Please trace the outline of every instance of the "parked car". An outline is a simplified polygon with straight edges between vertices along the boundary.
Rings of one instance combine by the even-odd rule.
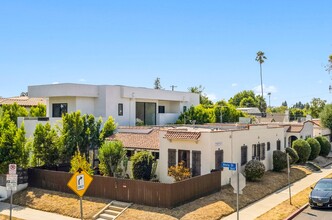
[[[327,208],[328,208],[332,207],[332,179],[328,178],[323,178],[319,180],[314,187],[312,187],[311,186],[312,190],[309,196],[309,203],[310,207]]]

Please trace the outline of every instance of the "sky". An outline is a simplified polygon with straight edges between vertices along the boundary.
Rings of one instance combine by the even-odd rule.
[[[331,26],[332,16],[332,1],[328,0],[311,1],[307,0],[280,0],[276,1],[242,0],[227,1],[223,0],[198,1],[194,0],[140,1],[124,1],[44,0],[17,1],[13,0],[0,0],[0,96],[5,97],[17,96],[31,85],[59,83],[79,83],[101,85],[122,85],[153,88],[155,79],[159,76],[162,88],[170,91],[173,84],[176,91],[188,91],[189,87],[203,85],[205,94],[214,101],[227,100],[242,90],[252,90],[260,94],[260,74],[259,63],[255,60],[257,51],[263,51],[267,58],[262,65],[264,96],[270,106],[280,106],[285,100],[290,106],[298,102],[309,102],[314,98],[320,98],[332,103],[332,93],[329,93],[329,86],[332,82],[331,77],[325,67],[328,63],[328,58],[332,51],[332,30]]]

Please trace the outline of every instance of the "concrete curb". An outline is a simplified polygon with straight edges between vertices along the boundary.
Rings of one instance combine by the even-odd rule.
[[[285,220],[292,220],[294,218],[305,209],[309,206],[309,203],[308,203],[304,205],[299,209],[291,214],[291,215],[284,219]]]

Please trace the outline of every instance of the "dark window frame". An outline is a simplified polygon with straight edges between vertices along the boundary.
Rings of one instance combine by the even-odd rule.
[[[184,164],[186,168],[190,168],[190,150],[185,150],[179,149],[178,152],[178,164],[182,161],[186,162],[184,163],[186,164]],[[182,158],[185,157],[185,160]]]
[[[165,106],[159,105],[158,108],[158,113],[160,114],[164,114],[165,112]]]
[[[252,147],[252,159],[256,159],[257,153],[256,148],[256,144],[253,144]]]
[[[242,147],[241,145],[241,166],[245,165],[248,161],[248,147],[247,145],[243,145]]]
[[[260,159],[261,160],[265,160],[266,156],[265,149],[265,143],[261,143],[261,149],[260,154],[261,152]]]
[[[270,142],[267,142],[267,151],[270,151],[271,148],[270,144],[271,146]]]
[[[187,110],[187,106],[183,106],[183,112],[186,112]]]
[[[52,103],[52,117],[62,117],[62,115],[67,113],[68,111],[68,103]],[[55,108],[56,109],[59,108],[59,111],[57,112],[55,112]]]
[[[118,103],[118,116],[123,116],[123,103]]]
[[[222,166],[221,168],[221,163],[224,162],[224,151],[222,150],[216,150],[215,153],[215,170],[223,170]]]
[[[200,176],[201,174],[201,151],[197,151],[193,150],[192,153],[192,174],[193,178],[195,176]]]
[[[278,139],[276,143],[277,147],[276,145],[277,150],[281,150],[281,141],[279,140]]]
[[[168,149],[168,168],[172,166],[175,166],[176,164],[176,149]]]

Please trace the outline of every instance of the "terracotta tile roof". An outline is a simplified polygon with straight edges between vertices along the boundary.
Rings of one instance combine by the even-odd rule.
[[[140,130],[136,128],[137,129],[126,129],[109,137],[109,140],[118,140],[122,142],[124,147],[127,148],[144,149],[155,150],[159,150],[160,146],[159,137],[159,129],[154,128],[149,130],[145,129],[141,131]]]
[[[171,139],[189,140],[198,140],[201,135],[201,132],[192,132],[180,130],[175,131],[173,130],[168,130],[166,133],[164,138]]]
[[[287,132],[290,132],[297,133],[301,132],[302,128],[303,130],[303,125],[290,125],[288,129],[287,128]]]
[[[0,101],[0,106],[4,105],[5,104],[14,104],[15,102],[20,106],[27,107],[36,106],[40,103],[45,105],[46,104],[46,100],[43,98],[30,98],[26,96],[21,96],[23,97],[4,98],[1,98]]]

